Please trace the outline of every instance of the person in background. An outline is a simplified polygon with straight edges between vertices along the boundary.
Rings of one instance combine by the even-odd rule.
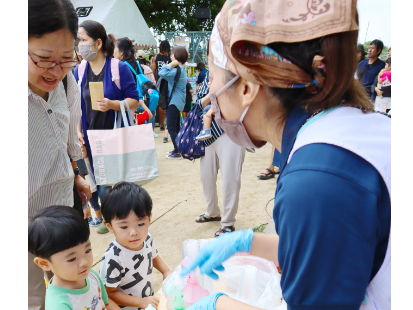
[[[371,91],[371,87],[375,79],[378,74],[385,66],[385,62],[378,58],[382,52],[383,46],[383,41],[375,39],[371,42],[369,46],[368,53],[368,59],[363,60],[358,63],[357,68],[357,75],[360,81],[369,97],[373,103],[376,95]]]
[[[152,68],[154,58],[155,54],[154,56],[153,54],[149,56],[149,66]]]
[[[357,47],[357,62],[359,63],[361,61],[365,59],[366,53],[363,44],[358,44]],[[354,78],[357,79],[358,79],[357,70],[356,70]]]
[[[146,59],[146,55],[144,51],[142,50],[138,50],[136,54],[137,59],[142,68],[143,72],[148,79],[156,86],[156,81],[152,70],[149,66],[148,68],[148,63]],[[147,121],[144,123],[151,123],[152,125],[154,136],[156,139],[159,135],[154,131],[155,127],[155,123],[156,109],[152,110],[154,111],[150,111],[152,115],[152,117]]]
[[[180,129],[180,113],[184,108],[186,100],[186,92],[187,76],[184,65],[188,58],[188,53],[185,47],[177,46],[173,48],[171,55],[172,62],[162,68],[159,72],[159,76],[168,81],[168,91],[170,100],[167,115],[167,123],[168,129],[174,148],[174,149],[166,155],[166,159],[181,159],[181,156],[178,150],[175,140]],[[175,76],[178,70],[180,70],[180,76],[173,93],[172,92]]]
[[[162,68],[164,66],[170,63],[171,62],[170,53],[170,46],[169,41],[165,40],[163,41],[162,41],[159,48],[160,52],[161,53],[157,54],[152,64],[152,70],[155,75],[155,79],[157,83],[158,82],[159,76],[159,72]],[[164,126],[164,117],[165,111],[159,107],[158,108],[160,122],[159,125],[161,131],[165,129]],[[167,138],[167,133],[166,136]]]
[[[382,69],[378,75],[378,83],[376,88],[375,86],[375,90],[377,94],[376,101],[375,105],[376,109],[387,113],[391,110],[391,57],[386,59],[386,65],[384,69]]]
[[[182,112],[182,116],[184,121],[185,121],[188,114],[191,109],[192,97],[192,95],[193,91],[190,83],[188,82],[187,81],[186,88],[186,101],[185,106]]]
[[[208,71],[206,68],[205,63],[201,62],[199,62],[196,67],[199,72],[198,77],[196,84],[199,85],[202,83],[206,76],[206,74]]]
[[[268,168],[265,169],[266,171],[260,173],[257,177],[261,180],[265,180],[270,179],[275,177],[275,175],[280,173],[280,171],[278,167],[279,165],[279,158],[280,154],[278,150],[273,146],[272,148],[271,157],[271,163]]]
[[[388,48],[388,53],[386,57],[386,59],[389,59],[391,56],[391,47]]]
[[[120,111],[120,101],[126,100],[131,110],[136,108],[140,105],[139,96],[135,80],[131,71],[127,65],[121,61],[119,61],[120,90],[116,85],[112,77],[111,64],[114,51],[116,45],[116,41],[112,35],[108,36],[103,25],[98,22],[90,20],[87,20],[80,23],[77,35],[79,43],[79,50],[84,60],[87,61],[83,77],[78,77],[79,69],[79,65],[75,70],[74,75],[77,82],[81,79],[80,91],[81,89],[81,97],[82,117],[78,127],[78,132],[79,142],[85,145],[88,154],[88,158],[92,159],[89,141],[87,135],[87,130],[113,130],[115,115],[115,111]],[[97,106],[99,110],[92,109],[92,105],[89,86],[89,82],[102,82],[104,90],[105,99],[96,99]],[[101,185],[97,185],[98,196],[101,200],[104,193],[111,186]],[[107,233],[108,231],[103,222],[97,229],[97,233]],[[90,163],[92,171],[95,174],[93,159]]]
[[[135,49],[131,40],[127,38],[123,38],[116,40],[116,44],[114,50],[114,58],[115,58],[128,63],[136,72],[131,71],[133,78],[134,76],[135,83],[138,83],[135,73],[139,73],[140,71],[137,64],[134,54],[135,54]],[[139,105],[143,108],[143,112],[139,109],[135,109],[136,124],[142,124],[148,120],[152,117],[152,112],[148,109],[143,101],[139,99]],[[148,68],[151,73],[153,72]]]
[[[35,213],[40,210],[52,205],[61,205],[74,206],[73,183],[84,205],[84,194],[87,200],[91,198],[90,186],[80,175],[76,162],[83,157],[78,142],[76,128],[81,116],[80,103],[80,94],[71,70],[78,63],[74,56],[74,44],[78,27],[78,18],[74,8],[69,0],[28,0],[28,7],[28,220],[32,219]],[[34,264],[35,256],[28,251],[28,310],[44,310],[46,289],[43,271]],[[62,80],[66,77],[67,87],[66,92]]]

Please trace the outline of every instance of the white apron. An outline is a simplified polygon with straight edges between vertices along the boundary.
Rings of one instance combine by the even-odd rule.
[[[387,187],[391,200],[391,119],[378,113],[369,113],[367,114],[356,108],[343,107],[332,111],[318,119],[304,128],[297,137],[287,162],[288,164],[294,153],[300,148],[306,145],[316,143],[324,143],[338,146],[354,153],[363,158],[373,166],[381,175]],[[366,291],[366,296],[359,310],[391,310],[391,230],[390,230],[388,246],[383,264],[375,276],[369,284]]]

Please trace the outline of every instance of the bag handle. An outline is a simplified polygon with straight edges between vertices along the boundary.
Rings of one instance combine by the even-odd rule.
[[[139,74],[143,74],[143,71],[139,62],[140,61],[136,61],[138,68],[140,72]]]
[[[128,118],[125,111],[124,103],[125,103],[127,108],[128,112],[129,119],[131,124],[133,124],[133,119],[132,119],[129,106],[126,100],[119,100],[120,106],[121,111],[115,111],[115,116],[114,129],[122,128],[121,127],[122,118],[125,126],[126,127],[132,126],[128,124]]]
[[[167,101],[168,105],[169,105],[171,99],[173,94],[176,87],[176,85],[180,77],[181,71],[181,69],[179,65],[175,68],[177,68],[177,72],[174,78],[174,82],[172,90],[170,95]]]

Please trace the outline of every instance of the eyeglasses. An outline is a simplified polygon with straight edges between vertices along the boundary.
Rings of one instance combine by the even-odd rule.
[[[34,64],[40,68],[46,69],[56,67],[54,66],[59,65],[63,68],[71,68],[77,66],[78,63],[80,63],[79,57],[78,56],[76,50],[75,50],[76,60],[73,60],[64,62],[60,62],[59,64],[55,62],[40,60],[42,61],[35,61],[29,53],[28,54],[29,58],[30,57]]]

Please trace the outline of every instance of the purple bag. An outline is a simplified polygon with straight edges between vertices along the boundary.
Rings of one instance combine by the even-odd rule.
[[[202,112],[198,104],[195,104],[188,114],[188,115],[184,123],[179,132],[175,141],[177,145],[179,151],[182,157],[191,161],[201,157],[205,155],[205,146],[203,141],[196,140],[196,137],[203,128],[202,116]]]

